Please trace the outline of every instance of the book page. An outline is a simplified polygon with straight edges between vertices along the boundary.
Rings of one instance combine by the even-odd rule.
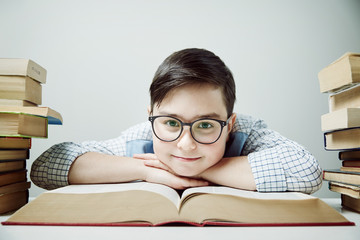
[[[228,187],[216,186],[208,186],[206,187],[201,187],[191,188],[184,191],[181,198],[182,200],[186,198],[191,195],[196,195],[204,193],[212,194],[216,194],[236,196],[241,197],[255,199],[261,199],[284,200],[293,200],[310,199],[317,198],[306,194],[295,192],[268,192],[270,193],[252,191],[237,189]]]
[[[125,183],[113,184],[103,184],[81,185],[71,185],[53,190],[47,192],[50,193],[62,193],[83,194],[96,193],[117,192],[133,190],[142,190],[157,193],[165,197],[171,201],[175,206],[179,206],[180,202],[180,198],[177,192],[173,189],[164,185],[151,183],[147,182],[136,181],[136,182]]]

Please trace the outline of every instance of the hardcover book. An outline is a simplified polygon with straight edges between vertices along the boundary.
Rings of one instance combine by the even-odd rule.
[[[18,113],[27,114],[45,117],[48,119],[48,124],[61,125],[62,125],[63,121],[62,117],[60,113],[48,107],[33,107],[13,106],[0,106],[0,113],[3,112],[7,112]]]
[[[323,171],[323,179],[329,181],[342,183],[347,184],[360,185],[360,172],[341,171],[340,169],[328,169]]]
[[[360,108],[346,108],[325,114],[321,116],[321,123],[322,131],[329,131],[348,128],[359,127],[360,127]]]
[[[36,80],[41,83],[46,83],[46,77],[47,71],[41,66],[35,62],[29,59],[13,58],[0,58],[0,75],[24,76],[28,76]]]
[[[337,130],[332,131],[324,133],[324,146],[326,150],[336,150],[340,151],[347,150],[359,150],[360,146],[360,127],[355,127],[353,128],[349,128]]]
[[[360,199],[358,198],[354,198],[345,194],[341,194],[341,203],[343,207],[347,208],[360,213]]]
[[[0,149],[0,161],[6,161],[19,160],[28,159],[29,157],[29,150],[27,149]]]
[[[329,110],[330,112],[338,110],[344,108],[356,108],[360,107],[360,85],[355,85],[357,86],[335,93],[337,94],[330,94],[329,99]]]
[[[30,149],[31,147],[31,138],[13,137],[0,137],[0,149]]]
[[[14,171],[10,172],[0,173],[0,187],[3,186],[10,184],[16,183],[23,182],[27,180],[27,171],[25,170],[21,170],[17,171]]]
[[[337,91],[341,88],[347,87],[351,86],[360,82],[360,53],[347,53],[323,69],[319,72],[318,77],[320,85],[320,92],[332,92]]]
[[[173,189],[163,185],[144,182],[135,182],[133,183],[86,185],[72,185],[43,193],[35,199],[14,213],[7,221],[3,222],[4,225],[48,225],[91,226],[156,226],[170,224],[188,224],[196,226],[214,225],[243,226],[273,226],[354,225],[338,212],[319,199],[306,194],[290,192],[278,193],[262,193],[215,186],[192,188],[185,190],[181,196]]]
[[[11,112],[0,112],[0,136],[21,137],[31,137],[48,138],[48,119],[45,117],[40,117],[40,116],[21,113]]]
[[[40,83],[36,81],[29,77],[17,76],[0,76],[0,99],[17,100],[24,100],[32,103],[38,105],[42,105],[42,87]]]
[[[31,184],[32,183],[25,181],[21,181],[23,182],[19,182],[5,185],[6,186],[0,186],[0,214],[6,213],[7,212],[16,210],[25,205],[28,201],[29,197],[29,193],[28,189],[30,188]]]
[[[349,161],[353,161],[360,160],[360,150],[355,150],[353,151],[345,151],[339,152],[339,160],[344,160],[344,161],[348,160]],[[360,166],[359,164],[358,166]]]
[[[329,182],[329,190],[340,193],[340,194],[344,194],[351,197],[355,198],[360,199],[360,185],[346,184],[338,182]]]

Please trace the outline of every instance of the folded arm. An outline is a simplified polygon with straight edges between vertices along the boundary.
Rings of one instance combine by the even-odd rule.
[[[314,156],[302,146],[295,142],[284,137],[275,131],[268,129],[263,121],[259,120],[254,123],[250,132],[242,153],[248,156],[248,160],[252,170],[257,190],[263,192],[290,191],[294,191],[308,193],[313,193],[321,187],[322,181],[321,175],[322,171],[320,166]]]
[[[77,144],[68,142],[55,145],[42,154],[32,165],[31,178],[36,185],[45,189],[53,189],[71,184],[86,184],[130,182],[131,181],[140,180],[167,185],[176,189],[184,189],[189,187],[206,186],[209,182],[202,180],[177,176],[168,171],[146,166],[142,159],[138,159],[130,157],[116,155],[109,150],[104,142],[94,142],[82,144]]]

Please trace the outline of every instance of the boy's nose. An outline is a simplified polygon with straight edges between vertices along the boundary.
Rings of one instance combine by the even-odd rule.
[[[192,136],[189,128],[184,128],[182,133],[178,140],[177,147],[180,148],[185,151],[190,151],[195,149],[196,147],[196,142],[193,138]]]

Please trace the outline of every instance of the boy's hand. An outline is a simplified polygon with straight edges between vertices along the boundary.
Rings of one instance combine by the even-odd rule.
[[[156,168],[162,169],[167,171],[175,175],[175,173],[166,165],[159,160],[155,154],[147,153],[149,154],[134,154],[133,157],[139,159],[143,160],[143,162],[146,166]]]
[[[166,185],[175,189],[185,189],[191,187],[196,187],[205,186],[209,185],[207,181],[191,178],[179,176],[174,173],[171,169],[160,161],[155,154],[135,154],[133,157],[144,161],[144,165],[146,166],[145,181],[150,182]]]

